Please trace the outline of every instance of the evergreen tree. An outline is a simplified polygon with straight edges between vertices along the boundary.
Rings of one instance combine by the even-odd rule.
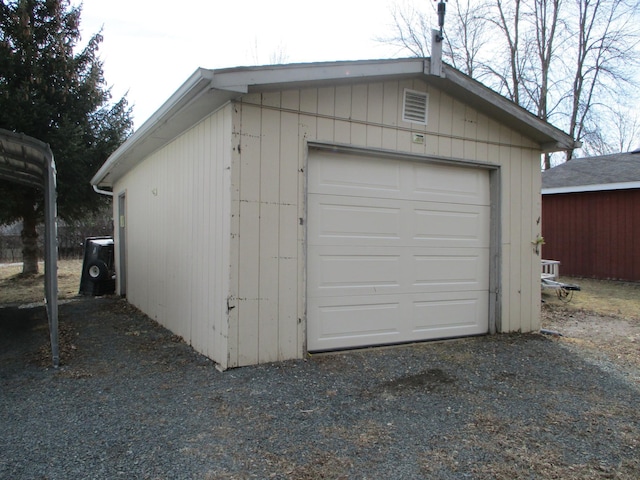
[[[92,176],[106,159],[126,138],[132,131],[131,109],[125,97],[111,104],[111,94],[103,75],[102,62],[97,55],[102,38],[100,33],[93,35],[82,50],[76,53],[80,36],[81,7],[72,7],[68,0],[0,0],[0,128],[26,134],[49,144],[54,154],[57,170],[57,191],[58,213],[61,218],[72,221],[100,208],[107,200],[94,192],[89,183]],[[36,225],[42,221],[43,193],[38,191],[0,179],[0,225],[23,220],[23,273],[38,273]]]

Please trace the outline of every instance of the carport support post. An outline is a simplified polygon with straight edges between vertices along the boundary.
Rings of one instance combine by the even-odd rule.
[[[58,321],[58,296],[57,273],[57,255],[58,251],[57,242],[57,231],[56,190],[56,177],[55,164],[53,154],[51,157],[46,159],[47,169],[47,177],[44,182],[45,196],[45,302],[48,316],[53,367],[57,368],[59,364]]]

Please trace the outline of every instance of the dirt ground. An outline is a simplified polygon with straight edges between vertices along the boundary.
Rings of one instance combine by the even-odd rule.
[[[560,281],[579,285],[581,290],[575,292],[569,302],[560,301],[553,291],[543,291],[542,298],[541,324],[542,328],[558,333],[552,337],[597,362],[606,359],[622,367],[636,384],[640,385],[640,284],[577,278],[564,278]]]

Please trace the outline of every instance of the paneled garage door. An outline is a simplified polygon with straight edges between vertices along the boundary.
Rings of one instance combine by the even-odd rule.
[[[308,168],[307,295],[307,346],[310,351],[315,351],[415,341],[486,333],[488,328],[490,213],[489,172],[482,169],[311,150]]]

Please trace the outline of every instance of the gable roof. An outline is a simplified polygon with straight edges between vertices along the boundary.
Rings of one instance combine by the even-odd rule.
[[[443,64],[441,76],[430,75],[430,60],[422,58],[329,62],[232,68],[212,70],[200,68],[125,142],[113,153],[91,180],[93,187],[110,186],[122,175],[140,161],[229,101],[248,93],[277,89],[298,88],[323,85],[420,77],[430,84],[498,121],[508,125],[540,145],[541,151],[550,152],[571,149],[576,146],[574,140],[568,135],[452,67]]]
[[[626,189],[633,188],[640,188],[640,149],[632,152],[574,159],[542,172],[542,193],[547,194]]]

